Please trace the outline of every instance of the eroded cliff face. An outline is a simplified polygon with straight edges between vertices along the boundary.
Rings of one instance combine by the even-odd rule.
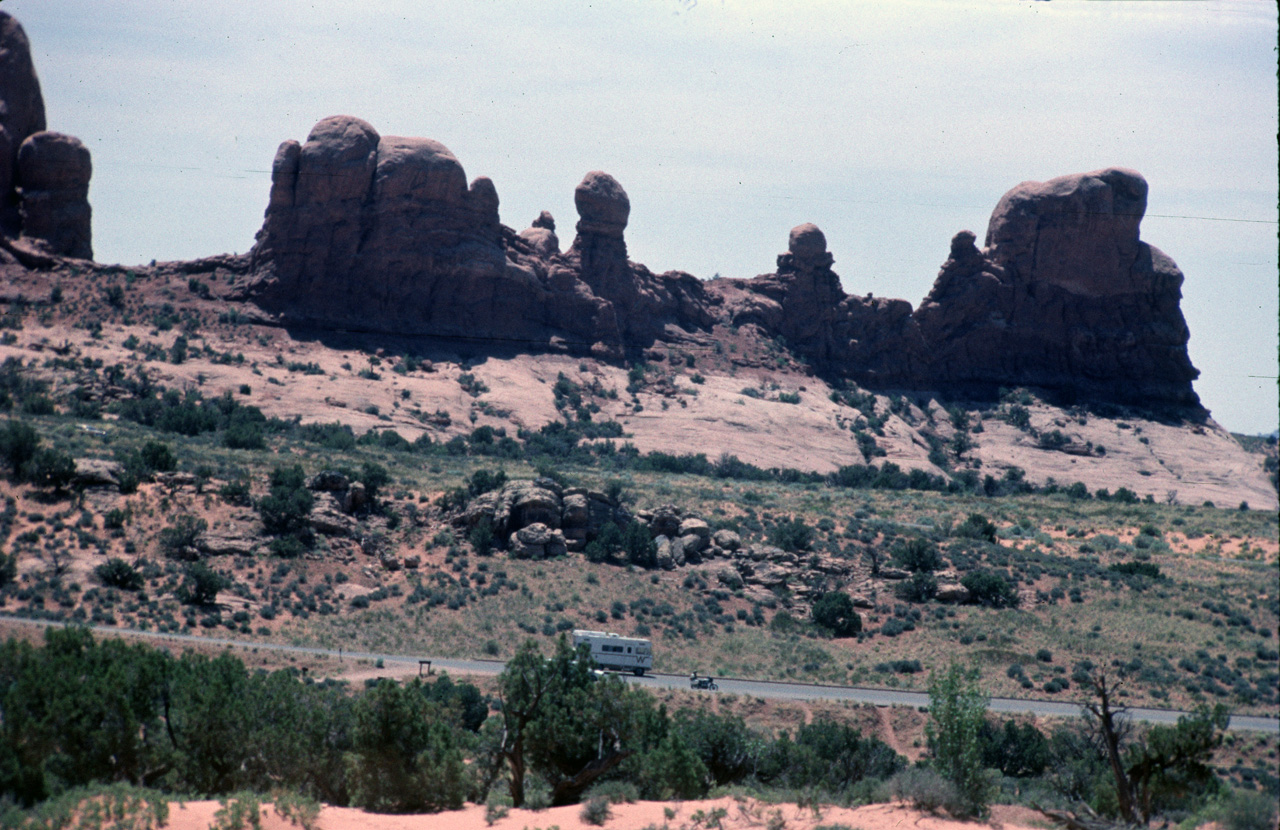
[[[680,271],[656,275],[628,259],[625,235],[631,201],[620,183],[602,171],[589,172],[575,190],[576,237],[562,254],[553,219],[546,211],[520,234],[499,224],[497,189],[483,176],[467,184],[462,167],[446,147],[428,139],[383,136],[361,119],[337,115],[319,122],[305,143],[285,142],[277,154],[265,223],[250,258],[254,278],[246,295],[287,324],[515,342],[525,347],[568,349],[615,356],[651,346],[655,341],[704,336],[716,325],[757,327],[764,337],[780,337],[818,371],[877,388],[920,388],[983,396],[1003,386],[1033,386],[1075,397],[1150,404],[1199,405],[1190,383],[1197,375],[1186,353],[1188,334],[1179,306],[1182,274],[1170,259],[1138,238],[1148,185],[1138,172],[1115,168],[1019,185],[1002,198],[993,213],[982,250],[969,230],[958,233],[933,288],[916,310],[907,301],[845,294],[821,230],[809,223],[795,228],[774,272],[748,280],[702,282]]]

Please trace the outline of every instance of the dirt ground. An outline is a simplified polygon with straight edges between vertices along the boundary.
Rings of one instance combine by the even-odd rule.
[[[726,830],[769,826],[789,830],[810,830],[819,826],[856,828],[860,830],[898,830],[903,827],[918,830],[1016,830],[1045,827],[1043,821],[1035,812],[1023,807],[995,806],[988,823],[966,822],[920,812],[900,803],[876,804],[852,809],[826,806],[815,809],[789,804],[769,804],[749,799],[724,798],[713,800],[681,802],[641,802],[611,806],[611,816],[602,826],[610,830],[630,830],[644,828],[680,830],[711,826],[708,822],[719,809],[725,812],[718,825]],[[465,809],[434,814],[410,815],[379,815],[348,808],[324,806],[317,821],[318,830],[514,830],[590,830],[598,826],[583,822],[581,804],[536,811],[511,809],[507,815],[488,824],[484,805],[468,805]],[[212,825],[220,803],[213,800],[172,804],[167,827],[173,830],[204,830]],[[292,826],[269,807],[265,807],[261,830],[288,830]]]

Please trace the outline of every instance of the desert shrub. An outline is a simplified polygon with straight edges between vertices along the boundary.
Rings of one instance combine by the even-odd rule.
[[[1004,576],[991,570],[978,570],[965,575],[961,580],[961,584],[970,592],[969,602],[993,608],[1016,607],[1020,601],[1014,585]]]
[[[793,518],[780,522],[770,529],[769,536],[770,543],[787,551],[796,552],[808,550],[813,540],[813,530],[798,516]]]
[[[994,524],[981,514],[972,512],[964,522],[954,528],[951,535],[964,538],[984,539],[992,543],[996,542],[997,530]]]
[[[916,537],[895,545],[891,552],[894,560],[907,570],[917,573],[925,573],[939,570],[943,564],[940,554],[936,545],[928,540]]]
[[[848,594],[841,592],[827,592],[813,606],[812,613],[813,619],[816,624],[830,631],[837,637],[855,637],[862,629],[861,618],[854,608],[852,601]]]
[[[298,426],[298,434],[305,441],[318,444],[327,449],[343,451],[355,448],[357,442],[351,427],[335,422],[327,424],[309,424]]]
[[[816,718],[812,723],[799,726],[793,737],[784,732],[763,749],[756,773],[763,783],[794,789],[820,790],[832,794],[847,793],[851,787],[864,781],[889,778],[905,766],[905,760],[877,738],[865,736],[849,725]]]
[[[1108,571],[1125,575],[1135,575],[1147,577],[1154,579],[1159,579],[1161,575],[1159,566],[1148,562],[1124,562],[1110,565],[1107,569]]]
[[[581,820],[589,825],[602,826],[612,817],[612,813],[609,801],[604,798],[598,797],[590,800],[584,805],[580,813]]]
[[[958,811],[959,801],[954,784],[938,772],[930,768],[915,766],[903,770],[894,775],[888,782],[889,793],[895,799],[906,801],[915,808],[927,812],[934,813],[944,809],[949,812]]]
[[[95,576],[105,585],[123,590],[134,591],[141,589],[144,584],[144,578],[134,567],[124,560],[113,557],[103,564],[98,566],[94,569]]]
[[[181,514],[175,518],[172,524],[162,529],[158,534],[157,541],[162,553],[171,558],[186,560],[193,560],[199,557],[197,546],[201,537],[208,530],[208,524],[205,519],[189,514]]]
[[[937,581],[932,573],[924,572],[912,573],[910,578],[898,583],[894,590],[897,597],[907,602],[922,603],[932,600],[937,594]]]
[[[1225,830],[1274,830],[1277,826],[1277,804],[1275,798],[1265,793],[1240,791],[1234,791],[1218,803],[1210,812]]]

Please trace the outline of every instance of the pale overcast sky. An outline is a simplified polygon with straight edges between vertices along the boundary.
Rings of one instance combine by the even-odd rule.
[[[623,183],[633,204],[627,236],[631,257],[653,269],[747,278],[771,270],[792,226],[811,220],[823,228],[847,292],[921,300],[929,290],[955,231],[972,228],[981,238],[998,197],[1020,182],[1113,166],[1137,168],[1151,183],[1143,239],[1168,253],[1186,273],[1183,304],[1202,401],[1228,429],[1256,434],[1277,429],[1277,9],[1270,2],[1042,2],[651,0],[504,2],[262,0],[8,0],[2,7],[23,23],[33,44],[51,129],[78,135],[93,153],[94,249],[98,261],[130,264],[248,250],[261,223],[275,148],[285,138],[302,140],[320,117],[346,112],[369,120],[382,134],[432,137],[452,149],[468,174],[495,180],[504,223],[521,230],[544,208],[554,213],[563,245],[574,235],[573,189],[587,170],[604,169]]]

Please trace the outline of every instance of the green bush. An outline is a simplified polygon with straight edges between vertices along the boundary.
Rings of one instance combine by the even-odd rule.
[[[795,517],[780,522],[771,528],[769,534],[769,543],[790,552],[799,552],[808,550],[812,543],[813,537],[813,531],[800,517]]]
[[[184,580],[175,593],[175,595],[181,603],[197,606],[209,606],[214,604],[218,593],[230,585],[230,580],[215,571],[203,562],[196,562],[187,568]]]
[[[1004,576],[999,573],[987,570],[978,570],[965,575],[961,580],[961,584],[970,592],[969,602],[993,608],[1016,607],[1019,603],[1019,597],[1013,584]]]
[[[896,596],[906,602],[923,603],[930,601],[936,596],[938,587],[936,579],[932,573],[924,572],[918,572],[912,574],[909,578],[899,583],[894,590]]]
[[[888,781],[888,791],[892,798],[908,802],[915,808],[932,814],[944,809],[949,812],[960,812],[960,802],[953,783],[935,770],[923,767],[915,766],[900,771]]]
[[[95,576],[105,585],[129,591],[135,591],[141,589],[144,584],[144,578],[133,566],[121,559],[113,557],[103,564],[98,566],[94,569]]]
[[[937,571],[942,568],[943,562],[936,545],[928,540],[916,537],[895,545],[891,552],[892,557],[905,569],[916,573]]]
[[[812,614],[815,624],[827,629],[837,637],[852,637],[861,632],[862,626],[861,618],[854,608],[851,598],[843,592],[827,592],[813,605]]]
[[[602,826],[613,816],[608,799],[598,797],[590,800],[584,805],[580,813],[581,820],[586,823],[597,826]]]

